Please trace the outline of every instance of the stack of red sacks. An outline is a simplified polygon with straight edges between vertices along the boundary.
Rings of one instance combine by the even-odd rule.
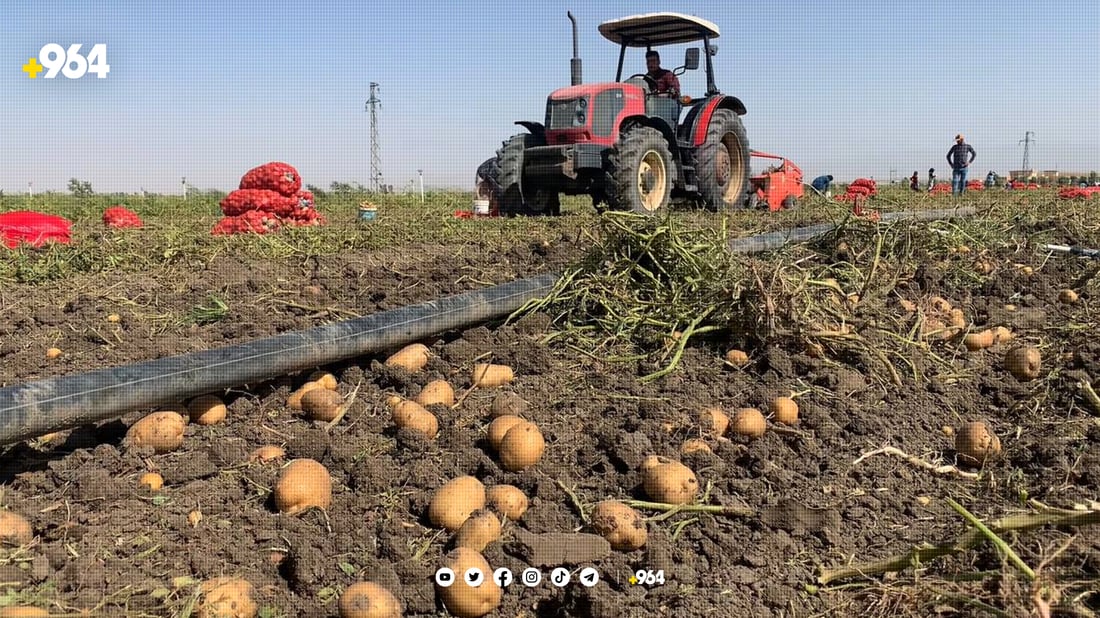
[[[931,190],[929,194],[944,194],[951,193],[951,185],[947,183],[936,183]]]
[[[966,189],[970,191],[981,191],[985,189],[983,182],[979,180],[972,180],[967,182]]]
[[[216,235],[243,233],[266,233],[279,230],[283,225],[319,225],[325,223],[325,219],[314,207],[314,198],[311,192],[301,190],[301,178],[293,166],[280,162],[271,162],[249,170],[242,178],[238,189],[231,192],[219,203],[225,217],[214,226],[212,233]]]
[[[1085,187],[1081,188],[1077,187],[1068,187],[1060,190],[1058,194],[1060,199],[1087,199],[1096,196],[1100,196],[1100,187],[1096,186],[1091,187]]]
[[[859,178],[851,183],[847,188],[846,193],[836,197],[837,201],[853,201],[860,197],[864,198],[873,196],[877,194],[877,186],[874,180],[863,178]]]

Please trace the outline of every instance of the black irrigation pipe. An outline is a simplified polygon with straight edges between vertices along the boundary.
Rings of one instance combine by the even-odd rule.
[[[61,430],[118,417],[131,411],[145,409],[244,384],[255,383],[307,369],[391,349],[446,332],[505,317],[530,300],[543,297],[552,290],[560,274],[550,273],[542,275],[327,325],[220,348],[42,380],[0,388],[0,444],[7,444]],[[752,253],[774,249],[792,242],[803,242],[835,230],[838,224],[821,224],[732,240],[729,247],[735,253]],[[973,207],[953,210],[883,213],[882,220],[888,222],[906,218],[935,219],[973,214]]]

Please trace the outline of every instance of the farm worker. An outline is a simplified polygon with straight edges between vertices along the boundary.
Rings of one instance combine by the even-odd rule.
[[[650,50],[645,53],[647,71],[646,75],[653,79],[657,85],[655,92],[662,96],[673,98],[678,97],[680,92],[680,85],[678,79],[673,72],[660,67],[660,57],[658,52],[654,50]]]
[[[916,191],[920,191],[919,182],[919,176],[917,171],[914,171],[910,179],[910,186],[911,190]]]
[[[947,154],[947,159],[952,168],[952,195],[960,195],[965,192],[967,177],[967,168],[976,159],[976,152],[970,145],[966,143],[962,134],[958,134],[955,138],[955,143],[949,150]]]
[[[934,188],[936,177],[934,168],[930,168],[928,171],[928,175],[927,190],[930,191]]]
[[[811,186],[820,193],[826,193],[833,179],[833,175],[823,175],[817,177],[812,181]]]
[[[997,175],[993,171],[989,171],[987,175],[984,183],[985,187],[990,188],[995,187],[997,180]]]

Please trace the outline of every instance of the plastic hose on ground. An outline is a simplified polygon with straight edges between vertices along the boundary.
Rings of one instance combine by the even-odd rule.
[[[323,326],[226,347],[0,388],[0,444],[7,444],[57,431],[118,417],[131,411],[146,409],[235,386],[259,382],[308,369],[390,349],[450,331],[505,317],[525,304],[550,292],[560,275],[553,273]],[[738,253],[752,253],[775,249],[791,242],[803,242],[835,230],[838,224],[822,224],[731,240],[729,250]],[[948,210],[884,213],[880,218],[886,222],[904,219],[935,219],[974,214],[973,207]]]

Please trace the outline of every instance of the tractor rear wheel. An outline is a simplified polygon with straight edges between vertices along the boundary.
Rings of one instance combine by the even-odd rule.
[[[638,126],[624,132],[609,157],[607,199],[613,209],[628,210],[643,214],[653,214],[668,205],[672,188],[673,158],[666,139],[660,131],[651,127]]]
[[[750,153],[746,132],[740,118],[731,110],[719,109],[712,115],[704,142],[698,149],[696,159],[699,190],[707,209],[744,208],[749,200],[748,190],[750,171]]]
[[[558,194],[538,186],[523,186],[524,153],[527,148],[546,145],[533,134],[520,134],[512,137],[497,151],[496,164],[496,182],[500,190],[500,214],[507,216],[523,215],[527,216],[554,215],[560,214],[560,202]]]

